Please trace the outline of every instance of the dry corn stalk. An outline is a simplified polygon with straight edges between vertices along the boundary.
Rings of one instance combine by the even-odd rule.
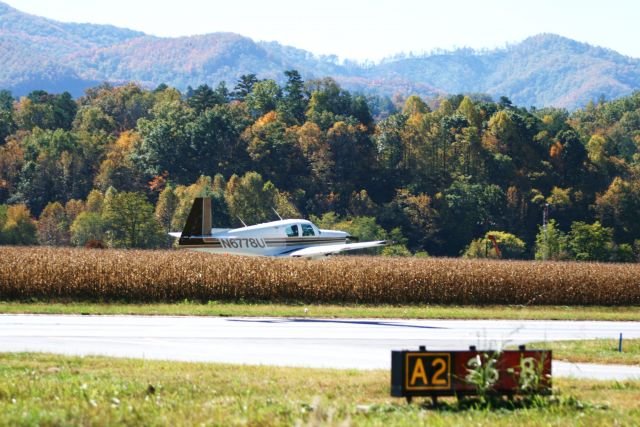
[[[27,248],[1,247],[0,252],[0,300],[63,300],[141,302],[168,302],[185,300],[241,300],[296,301],[326,303],[443,304],[608,305],[640,305],[640,265],[563,262],[506,261],[433,258],[336,257],[322,261],[224,256],[184,251],[97,250],[39,247]]]

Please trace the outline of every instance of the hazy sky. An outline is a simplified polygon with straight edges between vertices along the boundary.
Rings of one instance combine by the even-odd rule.
[[[536,33],[549,32],[613,49],[630,56],[640,57],[640,0],[529,0],[525,2],[517,0],[442,0],[438,1],[400,0],[316,0],[229,0],[225,1],[185,0],[178,1],[156,0],[2,0],[19,10],[67,22],[87,22],[114,25],[138,30],[158,36],[181,36],[224,31],[234,32],[259,40],[274,41],[308,50],[317,54],[336,54],[342,58],[378,60],[399,52],[421,53],[436,48],[450,49],[457,47],[489,48],[503,46],[508,42],[516,42]]]

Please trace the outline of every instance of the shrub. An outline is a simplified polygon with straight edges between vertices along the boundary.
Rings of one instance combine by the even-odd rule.
[[[526,247],[524,242],[513,234],[499,231],[488,231],[484,238],[473,240],[462,255],[466,258],[493,258],[514,259],[520,259],[524,256]],[[489,236],[494,236],[502,256],[498,255]]]

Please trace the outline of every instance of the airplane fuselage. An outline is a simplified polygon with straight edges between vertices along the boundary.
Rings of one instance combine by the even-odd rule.
[[[212,220],[211,199],[207,197],[200,197],[195,199],[191,210],[188,215],[183,231],[169,234],[179,239],[178,248],[214,253],[254,256],[259,256],[319,258],[325,257],[345,251],[357,250],[386,245],[388,243],[382,240],[369,242],[355,243],[348,243],[349,234],[345,232],[336,230],[321,230],[308,220],[300,219],[288,219],[231,229],[212,228]]]
[[[211,233],[207,235],[180,236],[179,247],[182,248],[213,253],[225,253],[249,256],[282,256],[310,246],[332,245],[346,243],[349,236],[347,232],[331,230],[321,230],[308,220],[298,219],[289,219],[232,229],[211,229]]]

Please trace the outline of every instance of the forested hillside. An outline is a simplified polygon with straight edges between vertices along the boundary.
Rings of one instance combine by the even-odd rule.
[[[600,98],[613,99],[630,94],[640,86],[640,60],[623,56],[613,51],[550,34],[541,34],[502,49],[483,51],[464,49],[413,56],[400,55],[377,64],[358,64],[351,61],[340,62],[335,56],[315,56],[309,52],[273,42],[257,42],[237,34],[219,33],[177,38],[162,38],[112,26],[63,23],[22,13],[0,2],[0,88],[9,89],[19,97],[37,89],[55,92],[69,91],[73,96],[81,96],[85,89],[103,82],[119,83],[135,81],[147,89],[165,83],[182,91],[206,83],[213,87],[221,81],[234,81],[244,74],[254,73],[262,79],[270,78],[283,85],[282,70],[297,69],[306,80],[330,75],[346,89],[369,94],[392,96],[417,94],[425,98],[454,93],[485,93],[497,98],[504,95],[523,106],[578,108]]]
[[[214,197],[215,225],[225,226],[274,220],[273,206],[286,217],[306,216],[326,227],[345,229],[364,239],[387,238],[398,241],[384,252],[399,255],[420,254],[480,257],[495,256],[486,235],[495,236],[505,257],[633,261],[640,250],[640,152],[640,92],[616,101],[591,104],[570,114],[564,109],[525,109],[503,97],[496,102],[485,97],[451,96],[428,101],[416,96],[394,100],[354,95],[329,78],[304,82],[297,70],[284,72],[284,85],[248,74],[229,85],[203,86],[184,93],[164,85],[148,91],[134,84],[94,87],[80,98],[38,91],[16,100],[5,90],[0,95],[0,238],[3,244],[87,245],[121,247],[163,247],[171,244],[164,233],[181,229],[194,197],[205,195]],[[545,232],[540,228],[546,208],[549,224]]]

